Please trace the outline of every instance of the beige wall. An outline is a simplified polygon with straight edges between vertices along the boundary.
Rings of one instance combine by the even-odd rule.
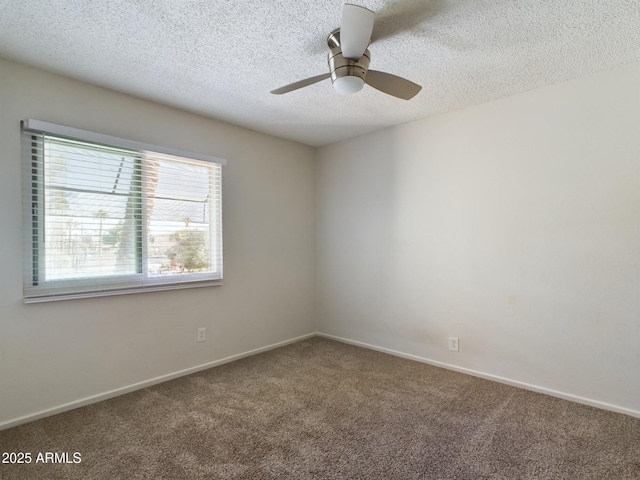
[[[318,328],[320,332],[571,398],[640,416],[640,69],[640,65],[633,65],[394,128],[319,149],[317,169],[317,286]],[[460,353],[448,351],[449,336],[460,337]]]
[[[340,338],[640,416],[640,275],[640,65],[635,65],[514,96],[315,150],[9,62],[0,59],[0,308],[0,428],[224,359],[309,334],[317,330]],[[21,175],[19,121],[27,117],[225,158],[224,195],[225,286],[218,287],[28,305],[22,303]],[[460,353],[447,350],[448,336],[460,337]],[[208,341],[196,344],[196,328],[207,326]]]
[[[314,149],[271,137],[33,69],[0,59],[0,258],[3,272],[0,276],[0,428],[45,411],[108,392],[288,340],[314,332]],[[224,286],[29,305],[22,304],[22,261],[20,119],[31,118],[228,159],[228,164],[223,170],[223,183],[225,282]],[[207,342],[196,343],[196,328],[207,327]]]

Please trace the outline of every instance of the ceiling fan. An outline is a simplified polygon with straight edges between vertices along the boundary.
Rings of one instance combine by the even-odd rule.
[[[361,90],[365,83],[382,92],[401,99],[408,100],[412,98],[421,90],[421,86],[398,76],[375,70],[368,70],[371,56],[367,48],[370,42],[374,21],[374,12],[363,7],[345,3],[340,27],[329,34],[327,41],[330,50],[328,58],[330,72],[299,81],[271,91],[271,93],[279,95],[299,89],[330,78],[336,91],[345,95],[355,93]]]

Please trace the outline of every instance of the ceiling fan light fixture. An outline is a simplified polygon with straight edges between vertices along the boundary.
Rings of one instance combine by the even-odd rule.
[[[420,91],[422,87],[408,80],[389,73],[373,70],[369,70],[371,56],[367,47],[370,43],[373,26],[373,12],[365,8],[346,3],[344,6],[341,27],[332,31],[327,38],[327,44],[329,48],[328,59],[329,73],[317,75],[285,86],[270,92],[279,95],[305,87],[326,79],[331,78],[335,90],[342,95],[348,95],[359,92],[366,83],[377,90],[397,98],[408,100],[412,98]]]
[[[343,95],[348,95],[359,92],[363,87],[365,83],[364,79],[358,76],[350,75],[346,75],[335,79],[333,82],[333,86],[335,90],[339,93]]]

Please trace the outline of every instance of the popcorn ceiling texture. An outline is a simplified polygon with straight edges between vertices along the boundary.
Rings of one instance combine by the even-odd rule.
[[[376,12],[370,68],[403,76],[423,86],[418,96],[406,103],[366,86],[360,93],[343,98],[332,89],[330,80],[281,96],[270,95],[270,90],[327,71],[326,35],[339,26],[343,1],[271,0],[250,2],[199,0],[111,0],[103,3],[90,0],[0,0],[0,55],[5,58],[270,134],[315,146],[324,145],[375,130],[640,61],[640,0],[350,0]]]

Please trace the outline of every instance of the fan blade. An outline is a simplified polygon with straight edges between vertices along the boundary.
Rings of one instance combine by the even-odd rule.
[[[357,60],[362,56],[370,42],[374,21],[374,12],[363,7],[350,4],[344,4],[343,13],[340,29],[340,41],[343,57],[348,59]]]
[[[308,78],[271,91],[270,93],[278,95],[286,93],[308,86],[326,79],[330,77],[330,73],[323,74]]]
[[[365,82],[374,88],[382,92],[404,100],[409,100],[419,93],[422,88],[421,86],[403,78],[384,72],[373,70],[369,70],[366,75]]]

